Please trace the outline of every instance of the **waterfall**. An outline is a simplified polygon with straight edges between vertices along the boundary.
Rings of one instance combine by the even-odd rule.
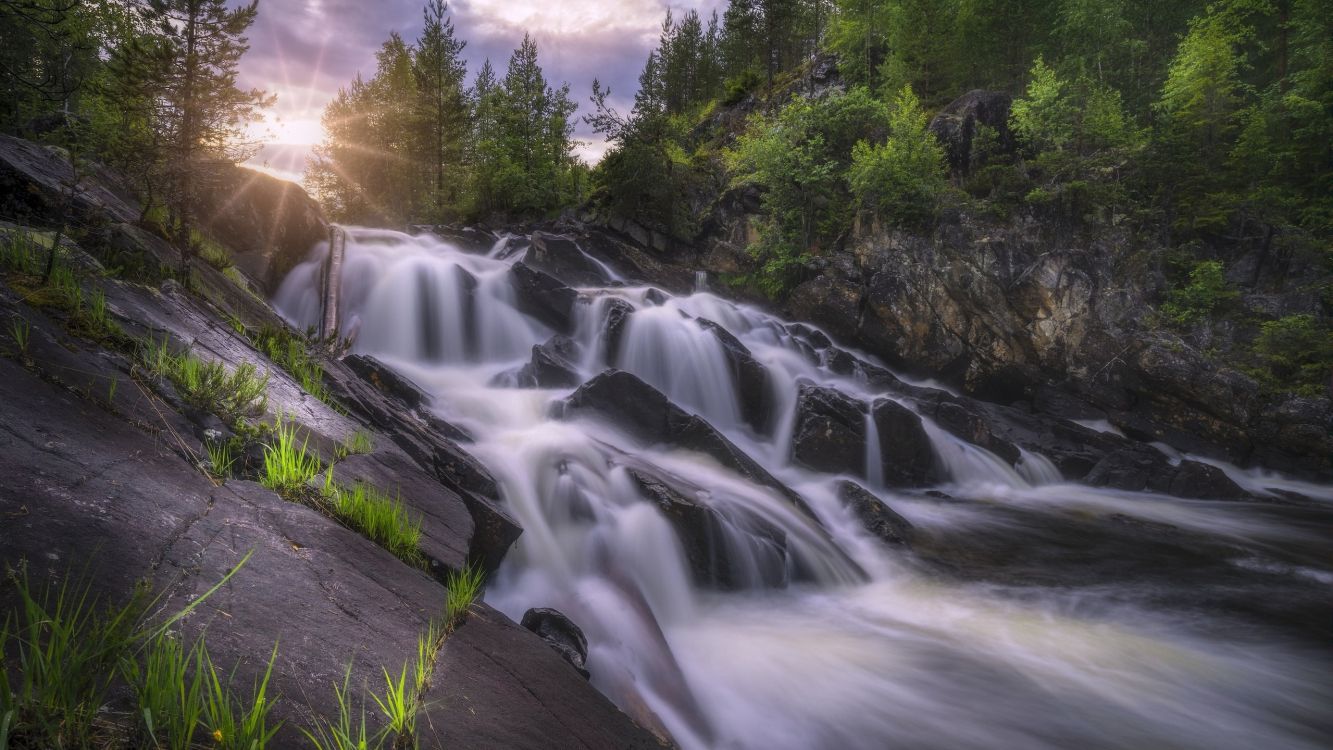
[[[1148,533],[1117,518],[1177,529],[1156,539],[1218,538],[1263,559],[1292,552],[1282,575],[1232,566],[1228,574],[1289,586],[1331,573],[1325,537],[1303,521],[1241,503],[1209,503],[1067,484],[1048,458],[1025,450],[1014,464],[921,418],[943,480],[931,493],[887,487],[882,452],[902,436],[881,431],[865,408],[865,499],[858,507],[845,501],[846,476],[816,472],[790,462],[801,385],[836,389],[861,406],[885,398],[864,374],[832,366],[852,354],[819,340],[824,334],[710,293],[702,271],[688,296],[628,284],[600,260],[608,285],[579,288],[571,330],[583,382],[612,366],[635,374],[708,423],[801,499],[805,505],[701,452],[645,442],[602,420],[552,418],[553,406],[572,389],[506,389],[504,377],[555,333],[516,300],[509,267],[527,239],[505,235],[484,255],[464,252],[438,237],[349,228],[340,318],[360,327],[354,351],[375,354],[432,392],[438,413],[476,438],[466,446],[496,477],[504,504],[525,530],[489,586],[485,600],[517,621],[528,607],[555,606],[581,626],[587,636],[593,685],[646,725],[665,727],[684,748],[1072,747],[1316,748],[1329,738],[1329,653],[1243,628],[1198,628],[1197,581],[1137,580],[1164,567],[1156,556],[1126,576],[1062,558],[1103,537],[1129,544]],[[299,329],[318,321],[318,249],[281,284],[274,305]],[[756,394],[741,391],[735,364],[714,324],[736,339],[766,371],[770,430],[760,436],[742,418]],[[916,549],[881,543],[858,515],[890,507],[914,527]],[[687,530],[648,491],[645,478],[700,519]],[[1250,486],[1317,489],[1227,467]],[[1178,584],[1183,607],[1174,611],[1161,603]],[[1136,554],[1122,545],[1116,563]]]

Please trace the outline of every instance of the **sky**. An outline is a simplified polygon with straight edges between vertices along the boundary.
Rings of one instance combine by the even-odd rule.
[[[367,79],[374,73],[374,53],[393,30],[412,42],[422,29],[422,0],[260,0],[259,17],[248,32],[251,47],[240,63],[240,85],[275,92],[278,101],[254,132],[267,145],[250,163],[286,178],[299,180],[310,148],[321,140],[320,115],[326,103],[359,72]],[[715,8],[720,13],[727,0],[452,0],[449,5],[457,37],[468,41],[463,53],[468,65],[469,81],[487,57],[502,77],[511,51],[519,45],[525,30],[535,36],[545,77],[555,86],[568,81],[572,98],[579,106],[575,138],[583,142],[577,151],[588,163],[595,163],[605,150],[605,143],[582,123],[595,76],[613,89],[612,102],[624,112],[631,102],[644,61],[657,42],[661,23],[668,6],[679,16],[695,8],[706,18]]]

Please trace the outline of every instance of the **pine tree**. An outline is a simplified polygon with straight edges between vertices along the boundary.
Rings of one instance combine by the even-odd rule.
[[[430,0],[424,8],[424,29],[415,47],[412,60],[418,97],[417,113],[422,131],[422,162],[428,174],[430,198],[427,202],[427,216],[419,217],[441,220],[455,211],[460,201],[459,192],[463,182],[460,178],[463,166],[463,142],[467,136],[468,113],[464,87],[467,66],[460,56],[467,43],[455,37],[452,20],[448,15],[448,5],[442,0]]]

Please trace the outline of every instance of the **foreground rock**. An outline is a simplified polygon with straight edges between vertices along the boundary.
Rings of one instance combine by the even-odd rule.
[[[843,480],[837,483],[837,497],[853,514],[861,523],[867,532],[889,545],[900,546],[909,544],[913,529],[912,524],[885,504],[877,497],[855,482]]]
[[[581,629],[562,613],[556,610],[547,608],[533,608],[524,613],[520,624],[525,628],[537,634],[558,654],[586,679],[590,676],[586,668],[587,652],[587,641]]]

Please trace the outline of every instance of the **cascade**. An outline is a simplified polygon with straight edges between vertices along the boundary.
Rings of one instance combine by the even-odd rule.
[[[636,436],[613,420],[555,417],[572,388],[512,388],[499,376],[519,366],[555,331],[523,310],[509,278],[521,238],[503,236],[487,254],[472,254],[429,236],[348,227],[339,318],[359,330],[353,349],[378,357],[431,392],[437,413],[475,437],[467,447],[498,480],[503,503],[525,529],[485,593],[487,602],[516,620],[530,607],[559,608],[586,632],[593,685],[646,724],[663,727],[685,748],[1074,747],[1317,748],[1330,736],[1329,653],[1240,623],[1200,627],[1196,588],[1167,574],[1149,581],[1087,563],[1079,545],[1110,537],[1131,545],[1152,533],[1116,519],[1169,526],[1178,539],[1244,551],[1245,559],[1281,557],[1279,574],[1219,562],[1230,576],[1289,576],[1291,587],[1332,573],[1323,536],[1305,520],[1245,503],[1178,500],[1151,494],[1095,489],[1064,481],[1050,458],[1025,449],[1014,465],[923,417],[920,424],[942,477],[934,493],[894,488],[879,457],[903,436],[881,430],[866,405],[889,397],[863,369],[835,366],[854,353],[814,344],[785,320],[710,293],[703,275],[688,296],[629,285],[600,259],[607,285],[579,288],[571,326],[579,380],[586,382],[611,366],[634,374],[707,423],[803,502],[713,456]],[[800,388],[807,383],[838,391],[864,414],[865,477],[817,472],[791,460]],[[318,322],[322,249],[288,275],[274,299],[278,310],[300,329]],[[712,323],[737,339],[768,373],[766,433],[747,423],[735,365]],[[890,507],[913,525],[919,551],[880,542],[846,497],[848,479],[856,479],[871,506]],[[1260,491],[1291,489],[1330,504],[1333,490],[1224,465],[1224,470]],[[651,484],[705,520],[685,531],[650,494]],[[1160,538],[1144,553],[1144,569],[1160,568]],[[609,348],[611,312],[630,308]]]

